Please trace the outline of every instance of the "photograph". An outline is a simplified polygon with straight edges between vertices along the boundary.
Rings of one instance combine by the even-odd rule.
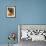
[[[7,17],[15,17],[16,15],[15,16],[16,11],[15,13],[15,7],[7,7]]]
[[[33,42],[33,44],[36,43],[36,45],[35,46],[38,44],[38,45],[42,45],[40,43],[42,42],[43,45],[44,41],[46,44],[46,25],[42,24],[18,24],[18,40],[19,46],[31,46],[32,44]],[[45,44],[45,46],[46,46],[46,45]]]

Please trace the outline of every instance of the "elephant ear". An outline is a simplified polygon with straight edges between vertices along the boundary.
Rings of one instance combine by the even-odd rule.
[[[10,40],[9,36],[8,39]]]
[[[15,40],[16,36],[15,32],[14,34],[13,32],[12,35],[13,40]]]
[[[8,36],[9,41],[10,39],[10,37]]]

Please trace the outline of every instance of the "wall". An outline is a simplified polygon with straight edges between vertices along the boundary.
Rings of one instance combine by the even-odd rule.
[[[6,17],[7,13],[6,15],[7,10],[7,6],[17,6],[14,4],[16,4],[14,0],[0,0],[0,44],[7,44],[9,42],[8,38],[8,34],[11,32],[16,32],[16,36],[18,31],[17,30],[17,19],[16,21],[17,17],[15,18],[8,18]],[[15,43],[19,42],[17,40],[19,38],[16,38],[16,39]]]
[[[46,0],[16,0],[16,4],[17,8],[16,6],[17,10],[16,8],[17,12],[16,10],[17,16],[19,19],[18,23],[21,24],[46,24]]]
[[[10,31],[11,33],[11,31],[14,32],[12,31],[16,32],[16,35],[18,31],[17,30],[17,24],[46,24],[46,0],[16,0],[16,14],[16,18],[6,18],[6,8],[8,5],[12,5],[15,6],[15,1],[14,3],[15,0],[0,0],[0,45],[1,43],[5,44],[3,43],[8,43],[8,41],[7,37]],[[16,42],[17,44],[17,39]]]

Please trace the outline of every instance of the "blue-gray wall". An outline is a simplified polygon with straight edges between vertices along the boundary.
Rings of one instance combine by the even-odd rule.
[[[14,1],[15,0],[0,0],[0,43],[8,43],[8,41],[7,37],[10,31],[11,32],[16,32],[17,35],[18,30],[17,29],[17,25],[20,24],[46,24],[46,0],[16,0],[16,4]],[[11,6],[9,5],[14,6],[16,5],[16,18],[6,18],[6,10],[7,6]],[[16,42],[17,44],[17,40],[16,38]]]
[[[46,24],[46,0],[16,0],[16,11],[17,9],[16,13],[17,11],[17,16],[20,21],[17,22],[23,24],[23,23],[26,24]]]
[[[17,34],[17,19],[16,21],[17,17],[15,18],[9,18],[5,17],[7,16],[7,7],[10,6],[15,6],[15,4],[16,4],[14,0],[0,0],[0,41],[1,45],[3,43],[8,43],[9,42],[8,37],[9,33],[12,32],[16,32],[16,36]],[[15,42],[17,43],[17,38]]]

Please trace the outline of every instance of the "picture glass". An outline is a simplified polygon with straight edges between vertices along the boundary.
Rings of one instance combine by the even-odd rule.
[[[7,17],[15,17],[15,7],[7,7]]]

